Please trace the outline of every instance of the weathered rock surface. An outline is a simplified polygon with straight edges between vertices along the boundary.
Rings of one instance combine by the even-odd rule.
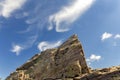
[[[7,77],[6,80],[120,80],[120,66],[112,67],[111,68],[97,69],[93,70],[89,69],[86,63],[84,54],[82,46],[78,39],[79,38],[75,35],[72,36],[60,46],[58,48],[54,49],[49,49],[40,53],[41,54],[37,54],[34,56],[24,64],[20,67],[16,69],[16,71],[10,74],[11,75]]]
[[[97,69],[92,71],[91,73],[81,76],[78,80],[120,80],[120,66],[115,66],[117,67],[113,66],[115,67],[101,69]]]

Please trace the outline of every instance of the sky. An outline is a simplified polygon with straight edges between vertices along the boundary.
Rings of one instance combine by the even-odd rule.
[[[77,34],[79,39],[82,44],[85,54],[86,60],[89,66],[95,69],[96,68],[101,68],[115,66],[120,65],[120,21],[120,0],[62,0],[64,1],[58,0],[0,0],[0,77],[4,80],[5,76],[6,77],[18,67],[24,63],[34,55],[40,53],[40,52],[50,48],[54,48],[59,46],[60,45],[72,35]]]

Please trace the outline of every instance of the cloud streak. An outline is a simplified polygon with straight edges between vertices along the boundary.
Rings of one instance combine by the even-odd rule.
[[[96,0],[71,0],[71,2],[68,6],[64,6],[61,10],[54,14],[49,17],[49,24],[50,24],[48,28],[48,30],[52,30],[54,25],[55,25],[57,33],[58,32],[64,32],[69,30],[69,29],[68,25],[72,23],[80,17],[85,11],[89,9],[94,2]]]
[[[12,13],[16,10],[20,9],[26,1],[27,0],[3,0],[5,1],[1,1],[0,4],[0,16],[2,16],[6,18],[10,17]]]
[[[40,42],[38,45],[38,49],[41,51],[45,51],[43,50],[54,48],[60,46],[62,43],[62,41],[52,42],[42,41],[44,42]]]

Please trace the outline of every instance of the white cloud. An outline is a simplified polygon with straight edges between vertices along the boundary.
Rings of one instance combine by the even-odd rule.
[[[12,52],[17,54],[15,55],[19,55],[19,53],[25,48],[23,48],[19,45],[13,45],[13,47],[11,51]]]
[[[101,59],[101,56],[98,56],[94,54],[93,53],[90,57],[90,60],[94,60],[93,61],[97,60],[97,61]]]
[[[118,47],[119,46],[120,34],[118,33],[119,34],[108,33],[106,32],[102,34],[101,39],[103,41],[110,38],[112,40],[108,42],[110,43],[111,44],[113,45],[111,46]]]
[[[105,32],[105,33],[102,34],[101,40],[104,41],[104,40],[112,37],[113,35],[113,34]]]
[[[27,1],[25,0],[5,0],[0,2],[0,8],[1,6],[0,11],[0,15],[6,18],[10,17],[11,16],[11,12],[12,13],[16,10],[21,8],[24,3]]]
[[[40,42],[38,45],[38,49],[41,51],[45,51],[43,50],[54,48],[60,46],[62,43],[62,41],[53,42],[49,42],[43,41],[44,42]]]
[[[17,56],[18,54],[19,56],[20,52],[33,46],[33,45],[37,39],[38,37],[38,35],[33,36],[29,37],[26,39],[28,40],[23,43],[18,44],[20,45],[14,44],[12,46],[11,52],[16,53]]]
[[[116,34],[114,38],[116,39],[120,39],[120,34]]]
[[[99,61],[101,58],[101,56],[93,54],[87,59],[86,59],[89,65],[90,64],[92,63],[90,62]]]
[[[49,30],[53,29],[53,25],[57,26],[56,27],[56,31],[59,32],[64,32],[69,30],[69,27],[66,26],[69,25],[69,24],[74,22],[78,17],[79,19],[79,15],[80,17],[85,11],[89,9],[94,2],[96,0],[71,0],[71,2],[68,6],[64,6],[60,11],[50,16],[49,19],[50,26],[48,27],[48,31]]]

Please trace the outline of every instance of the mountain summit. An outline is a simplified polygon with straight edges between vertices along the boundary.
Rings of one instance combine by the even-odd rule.
[[[120,67],[115,67],[100,69],[92,70],[88,68],[85,58],[83,49],[81,44],[79,40],[78,39],[77,35],[74,35],[72,36],[60,46],[58,48],[52,49],[48,49],[34,56],[24,64],[18,68],[17,68],[15,72],[11,73],[10,76],[7,77],[6,80],[120,80]]]

